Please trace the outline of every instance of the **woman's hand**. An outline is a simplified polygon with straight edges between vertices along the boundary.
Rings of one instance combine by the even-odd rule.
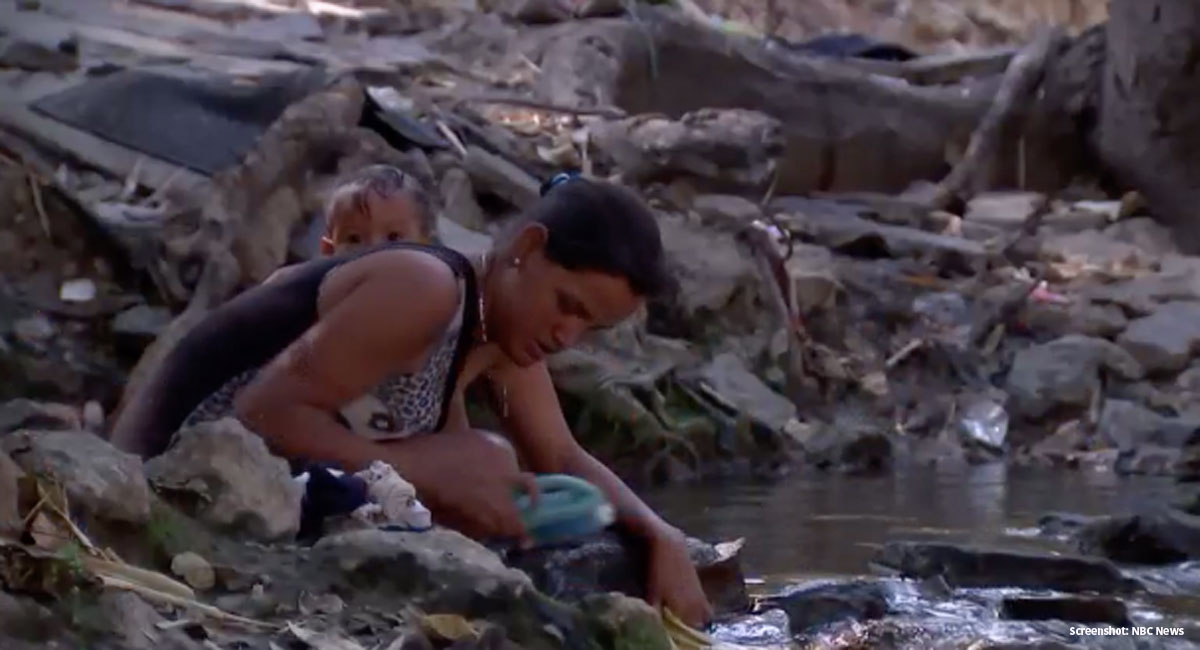
[[[650,549],[647,592],[648,600],[654,607],[662,606],[669,609],[683,622],[697,629],[705,629],[712,617],[712,611],[689,553],[685,536],[677,529],[665,525],[649,537]]]
[[[506,441],[493,434],[470,430],[425,435],[395,445],[405,455],[397,469],[417,488],[419,499],[429,507],[437,521],[476,539],[495,538],[511,539],[522,545],[528,545],[530,540],[521,520],[514,496],[516,490],[523,490],[536,500],[537,490],[533,475],[520,469],[513,451]]]

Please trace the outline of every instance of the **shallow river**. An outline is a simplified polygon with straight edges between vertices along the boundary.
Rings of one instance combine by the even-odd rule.
[[[696,536],[714,541],[746,538],[741,558],[753,593],[777,592],[789,585],[815,579],[873,575],[868,565],[877,548],[887,541],[905,539],[994,545],[1010,549],[1033,548],[1068,550],[1061,542],[1033,536],[1039,516],[1054,511],[1092,515],[1126,513],[1147,502],[1175,502],[1184,492],[1171,480],[1079,472],[1035,472],[988,466],[955,473],[920,470],[902,471],[892,476],[868,478],[810,472],[769,484],[738,483],[661,488],[646,494],[647,500],[671,521]],[[1169,594],[1187,596],[1170,609],[1182,606],[1190,623],[1200,617],[1200,602],[1190,597],[1197,571],[1190,567],[1185,575],[1172,570],[1167,578]],[[1157,604],[1139,603],[1134,610],[1159,609]],[[1135,571],[1148,579],[1155,572]],[[1187,636],[1195,641],[1196,627]],[[1151,620],[1159,616],[1147,610]]]

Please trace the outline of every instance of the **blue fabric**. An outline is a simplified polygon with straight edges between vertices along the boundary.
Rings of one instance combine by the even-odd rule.
[[[313,464],[305,468],[309,475],[305,493],[302,500],[301,523],[299,535],[300,539],[315,539],[321,536],[325,519],[332,516],[348,514],[369,501],[367,484],[360,478],[347,473],[337,477],[329,471],[333,466],[322,464]]]

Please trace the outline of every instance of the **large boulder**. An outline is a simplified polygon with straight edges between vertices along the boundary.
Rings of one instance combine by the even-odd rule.
[[[702,109],[674,120],[654,115],[644,115],[594,126],[593,136],[599,149],[611,157],[627,181],[639,184],[655,180],[667,180],[679,177],[696,179],[705,186],[716,189],[743,190],[765,187],[776,171],[779,158],[783,151],[783,140],[779,122],[770,116],[742,109]]]
[[[1060,407],[1086,407],[1098,385],[1100,371],[1107,371],[1127,380],[1138,380],[1144,373],[1142,366],[1123,349],[1106,340],[1076,335],[1068,335],[1047,343],[1022,350],[1015,357],[1005,385],[1011,398],[1010,407],[1014,416],[1032,419],[1040,418]]]
[[[527,573],[538,588],[549,596],[579,603],[591,594],[617,592],[636,597],[644,597],[647,566],[647,550],[641,541],[612,531],[607,531],[585,541],[525,551],[511,550],[505,554],[508,564]],[[723,544],[714,546],[695,539],[689,539],[691,554],[707,596],[717,611],[723,613],[739,613],[749,610],[750,603],[740,565],[736,545]]]
[[[892,542],[885,545],[876,556],[875,563],[899,572],[902,576],[921,579],[941,575],[951,587],[1015,587],[1029,589],[1045,589],[1069,592],[1096,591],[1110,593],[1125,593],[1139,589],[1137,582],[1122,575],[1116,566],[1104,560],[1090,558],[977,548],[944,543]]]
[[[855,580],[804,586],[767,599],[764,604],[783,609],[787,614],[790,628],[793,634],[797,635],[818,627],[845,620],[864,621],[882,618],[892,612],[889,602],[890,590],[885,582],[877,580]]]
[[[209,524],[232,533],[265,540],[275,540],[293,536],[298,532],[303,488],[292,479],[287,462],[270,454],[262,438],[250,432],[235,418],[226,418],[181,430],[172,446],[163,454],[146,462],[146,472],[155,489],[169,501]]]
[[[1102,556],[1118,562],[1151,565],[1171,564],[1188,560],[1200,559],[1200,517],[1178,509],[1159,507],[1136,514],[1106,518],[1088,524],[1076,532],[1075,537],[1081,552]]]
[[[0,438],[0,451],[7,453],[27,473],[38,476],[45,476],[64,486],[70,501],[91,515],[106,520],[136,524],[146,524],[150,514],[150,494],[141,460],[136,456],[121,451],[89,432],[22,430]]]
[[[1152,314],[1131,322],[1116,341],[1150,373],[1179,371],[1187,367],[1195,351],[1200,348],[1200,302],[1171,302],[1158,307]]]

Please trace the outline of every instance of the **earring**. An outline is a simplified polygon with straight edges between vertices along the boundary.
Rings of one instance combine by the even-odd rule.
[[[519,257],[515,257],[517,258],[514,258],[512,263],[514,267],[519,267],[521,263],[521,261]]]

